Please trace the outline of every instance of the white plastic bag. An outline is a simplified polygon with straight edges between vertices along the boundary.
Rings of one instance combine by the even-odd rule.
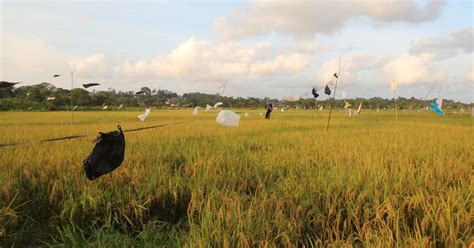
[[[194,115],[198,115],[198,114],[200,107],[198,106],[194,108],[192,114]]]
[[[224,104],[221,102],[219,102],[217,103],[212,107],[216,109],[217,108],[221,106],[222,105]]]
[[[218,114],[217,119],[216,117],[216,122],[221,125],[225,126],[229,126],[234,127],[239,126],[240,118],[241,117],[237,114],[231,111],[227,110],[221,110]]]
[[[145,119],[149,116],[150,112],[151,109],[147,108],[146,110],[145,108],[145,113],[141,114],[142,115],[138,115],[138,117],[142,122],[146,120]]]
[[[343,89],[341,93],[343,99],[346,99],[347,97],[346,93]]]
[[[441,109],[442,111],[443,99],[444,98],[437,98],[436,102],[438,105],[439,109]]]

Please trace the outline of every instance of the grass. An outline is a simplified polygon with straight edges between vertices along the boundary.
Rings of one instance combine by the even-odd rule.
[[[75,112],[76,124],[70,125],[70,114],[65,112],[23,113],[0,113],[0,143],[20,142],[87,133],[89,138],[4,148],[0,148],[0,247],[41,245],[48,246],[210,246],[215,247],[282,246],[372,246],[463,247],[472,242],[474,217],[473,200],[474,176],[474,125],[472,118],[455,114],[440,117],[427,113],[399,112],[399,121],[395,122],[393,112],[366,112],[354,118],[348,118],[340,111],[334,112],[329,132],[325,131],[327,112],[321,112],[322,118],[311,111],[274,112],[271,121],[265,121],[254,109],[248,118],[243,117],[238,128],[219,127],[215,122],[216,113],[201,112],[193,117],[190,110],[169,111],[155,110],[143,124],[136,119],[137,112]],[[94,137],[100,131],[112,131],[119,123],[125,130],[179,121],[187,123],[126,134],[126,156],[122,165],[110,175],[91,182],[85,177],[82,162],[92,150]]]

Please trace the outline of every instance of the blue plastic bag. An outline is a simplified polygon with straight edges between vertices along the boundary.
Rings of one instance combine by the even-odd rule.
[[[433,102],[432,104],[431,102],[431,108],[436,114],[441,116],[445,114],[444,113],[439,107],[437,103]]]

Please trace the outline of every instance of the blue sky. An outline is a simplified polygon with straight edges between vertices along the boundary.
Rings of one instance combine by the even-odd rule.
[[[473,3],[469,1],[405,1],[387,0],[360,2],[314,0],[295,4],[287,2],[237,1],[153,1],[141,2],[121,1],[117,2],[33,1],[1,1],[1,80],[22,81],[25,85],[46,81],[62,87],[68,87],[67,77],[52,79],[51,74],[67,74],[66,64],[77,64],[76,83],[97,82],[102,84],[99,89],[135,90],[143,86],[173,90],[181,93],[195,91],[215,93],[219,85],[226,81],[231,82],[225,94],[237,96],[267,96],[280,98],[286,96],[308,94],[311,87],[323,85],[337,68],[338,57],[349,61],[342,74],[344,90],[348,98],[377,96],[391,97],[390,82],[394,77],[399,83],[398,94],[407,97],[423,97],[434,81],[439,81],[438,96],[473,103]]]

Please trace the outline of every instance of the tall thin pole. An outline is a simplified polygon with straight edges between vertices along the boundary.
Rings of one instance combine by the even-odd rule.
[[[340,56],[339,58],[338,75],[337,74],[335,85],[333,97],[333,104],[331,104],[328,119],[326,131],[328,131],[330,121],[332,112],[332,110],[335,100],[335,96],[337,87],[338,79],[340,75],[341,68],[340,63]]]
[[[395,104],[396,117],[396,121],[398,121],[398,115],[397,100],[397,96],[395,92],[395,100],[394,98]]]
[[[438,81],[435,81],[435,82],[432,86],[423,100],[423,101],[427,101],[426,100],[429,96],[432,91],[436,85],[437,85]]]
[[[74,124],[74,114],[73,99],[73,95],[72,91],[74,87],[74,83],[73,80],[74,74],[76,67],[76,63],[74,63],[74,67],[71,69],[68,64],[67,66],[70,72],[71,76],[71,88],[70,95],[71,113],[71,124]]]
[[[397,81],[394,72],[393,77],[393,79],[391,83],[390,84],[390,90],[392,90],[394,98],[393,100],[395,103],[395,121],[398,121],[398,116],[397,99]]]
[[[227,80],[225,84],[224,82],[221,87],[222,87],[221,96],[224,97],[224,95],[225,89],[228,84],[228,81]],[[232,110],[232,106],[231,101],[229,101],[229,105]]]
[[[394,100],[396,116],[396,121],[398,121],[398,116],[397,99],[397,95],[396,91],[397,87],[397,83],[396,81],[395,76],[394,74],[393,80],[391,84],[391,89],[394,94]]]
[[[221,96],[224,96],[224,92],[226,87],[228,83],[227,81],[226,83],[225,83],[222,85],[222,89]]]
[[[316,113],[319,114],[317,115],[321,117],[321,113],[320,115],[319,110],[317,104],[317,99],[313,99],[315,100],[315,105]]]

